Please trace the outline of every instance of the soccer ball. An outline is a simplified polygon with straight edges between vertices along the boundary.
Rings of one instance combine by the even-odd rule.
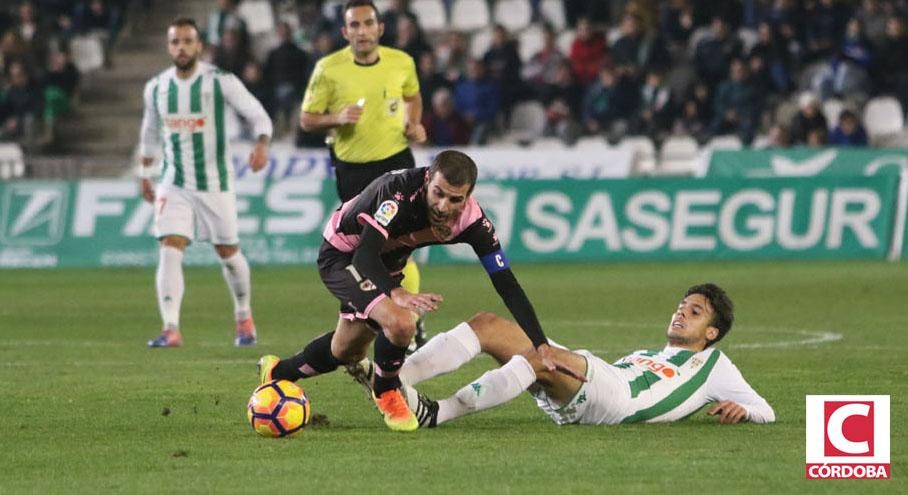
[[[259,435],[267,437],[282,437],[296,435],[310,422],[310,404],[304,390],[289,380],[277,380],[262,385],[255,389],[247,404],[247,416],[251,426]]]

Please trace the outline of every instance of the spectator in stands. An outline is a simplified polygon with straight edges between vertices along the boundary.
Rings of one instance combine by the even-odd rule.
[[[467,145],[470,141],[471,135],[470,126],[466,119],[456,110],[452,93],[448,88],[440,87],[432,94],[431,111],[423,113],[423,125],[426,130],[428,141],[431,145],[442,147]],[[425,93],[425,89],[421,87],[421,92]]]
[[[676,53],[681,53],[686,48],[689,39],[695,28],[694,19],[694,8],[691,0],[670,0],[662,4],[662,9],[660,13],[659,27],[665,39],[669,49]]]
[[[883,43],[886,33],[887,15],[881,7],[879,0],[863,0],[855,15],[861,23],[863,31],[870,40],[873,45],[878,46]]]
[[[248,91],[258,100],[269,115],[273,114],[275,110],[274,106],[273,89],[265,79],[262,67],[254,59],[249,59],[243,67],[240,79]],[[252,141],[256,139],[252,132],[252,125],[241,125],[242,133],[242,138]]]
[[[313,44],[313,52],[310,58],[310,65],[307,70],[307,74],[311,74],[315,64],[319,59],[335,51],[337,47],[335,40],[332,34],[326,30],[321,30],[315,37]]]
[[[816,148],[820,148],[825,147],[828,143],[828,133],[827,129],[821,128],[812,128],[808,133],[806,143],[808,147]]]
[[[404,0],[391,0],[386,8],[381,13],[380,18],[385,27],[385,29],[380,39],[380,44],[387,46],[394,46],[398,36],[398,22],[401,17],[410,17],[413,22],[418,24],[418,20],[413,12],[406,7]]]
[[[468,41],[464,33],[453,31],[449,31],[445,37],[444,41],[437,47],[436,52],[437,59],[440,70],[448,80],[454,83],[462,79],[466,72],[470,61],[468,47]]]
[[[810,132],[816,129],[821,129],[825,132],[828,128],[828,123],[820,108],[820,103],[816,95],[810,92],[803,92],[799,97],[798,103],[799,109],[793,118],[790,127],[790,137],[793,145],[802,145],[807,143]]]
[[[80,74],[70,59],[67,51],[58,50],[50,52],[47,71],[44,77],[44,118],[46,126],[51,127],[61,115],[65,114],[71,109],[71,103],[77,92],[80,78]]]
[[[28,47],[17,32],[13,30],[9,30],[2,34],[0,38],[0,66],[4,74],[8,74],[12,63],[17,62],[27,64],[36,62],[29,58],[29,54]]]
[[[624,75],[637,82],[641,81],[646,71],[653,70],[663,70],[669,67],[670,58],[661,38],[656,31],[645,31],[638,15],[628,13],[623,16],[620,27],[621,35],[611,48],[612,60]]]
[[[557,45],[557,34],[551,24],[544,24],[543,45],[539,52],[533,55],[529,62],[523,67],[522,76],[530,88],[537,95],[541,95],[547,86],[556,84],[562,66],[567,60],[563,53],[562,54]]]
[[[727,77],[731,60],[739,57],[742,53],[742,43],[730,30],[728,23],[720,16],[715,16],[712,20],[709,34],[696,45],[694,57],[694,63],[698,76],[712,88],[716,86]]]
[[[419,60],[422,53],[433,50],[425,41],[423,34],[416,21],[416,17],[411,15],[404,14],[397,17],[396,36],[394,40],[393,46],[405,52],[415,60]]]
[[[499,24],[494,27],[491,45],[484,55],[483,60],[490,78],[498,82],[500,88],[502,108],[508,115],[516,102],[526,97],[526,87],[520,77],[522,64],[517,48],[516,41],[511,38],[507,30]]]
[[[298,26],[293,35],[295,41],[300,46],[313,54],[318,51],[316,47],[319,37],[327,35],[333,47],[337,41],[335,34],[335,25],[322,16],[317,2],[305,2],[298,6],[297,14]],[[315,61],[319,58],[314,56]],[[328,50],[329,53],[334,50]]]
[[[841,56],[866,70],[870,68],[873,57],[873,46],[871,40],[864,35],[864,31],[860,21],[857,17],[853,17],[847,21],[844,39],[841,46]]]
[[[788,95],[793,86],[790,54],[783,44],[777,30],[771,23],[765,21],[759,23],[757,29],[758,39],[747,55],[752,62],[756,57],[761,61],[756,68],[751,62],[752,75],[758,78],[763,78],[767,84],[769,93],[778,94],[783,96]]]
[[[576,78],[581,84],[586,85],[596,80],[598,74],[605,61],[607,50],[606,40],[602,33],[594,30],[587,18],[582,18],[577,21],[576,37],[572,43],[569,56]]]
[[[420,90],[423,100],[424,115],[432,112],[434,94],[441,88],[451,89],[453,85],[441,74],[437,70],[434,52],[430,51],[426,51],[421,54],[417,62],[417,74],[419,81]]]
[[[847,20],[850,16],[850,8],[843,3],[832,0],[815,0],[805,3],[805,13],[804,18],[805,62],[814,61],[834,54],[839,44]]]
[[[0,91],[0,140],[12,139],[13,140],[28,139],[32,134],[34,122],[41,110],[42,100],[36,85],[32,84],[24,62],[14,61],[8,65],[8,82]]]
[[[484,145],[494,130],[496,121],[501,105],[501,99],[500,88],[497,82],[487,77],[484,63],[480,60],[473,59],[469,64],[466,77],[462,79],[455,85],[454,96],[457,110],[465,116],[473,128],[469,144]]]
[[[583,87],[576,82],[570,63],[564,58],[558,68],[553,83],[544,85],[540,97],[545,107],[546,125],[544,131],[545,135],[558,137],[568,145],[573,145],[582,133],[580,122],[583,102]]]
[[[691,87],[680,106],[681,110],[679,116],[676,120],[673,127],[673,132],[677,134],[688,135],[701,139],[705,136],[707,126],[711,121],[713,113],[713,102],[709,91],[709,87],[702,81],[698,81]]]
[[[812,90],[824,101],[832,97],[840,98],[845,96],[855,99],[866,99],[872,89],[870,77],[864,67],[841,55],[836,55],[818,71],[814,75],[811,82]]]
[[[613,67],[606,65],[600,69],[599,79],[588,89],[583,103],[582,118],[585,131],[591,134],[607,133],[611,140],[619,140],[626,130],[626,124],[632,109],[632,103],[636,103],[637,96],[632,86],[622,81]]]
[[[252,57],[241,42],[241,35],[239,31],[230,29],[225,31],[221,35],[221,44],[214,48],[213,59],[213,64],[221,69],[232,73],[241,78],[244,69],[247,63]]]
[[[754,138],[762,111],[763,98],[758,89],[751,80],[748,67],[742,59],[733,59],[730,65],[729,78],[721,83],[716,92],[713,118],[707,130],[707,137],[731,133],[737,134],[742,143],[749,146]]]
[[[655,70],[651,70],[647,73],[645,82],[640,91],[640,107],[631,120],[630,133],[636,135],[647,135],[656,143],[662,142],[670,130],[675,117],[674,106],[670,89],[665,82],[662,72]]]
[[[41,61],[46,60],[49,41],[49,35],[42,24],[40,23],[35,10],[35,5],[29,1],[23,1],[18,8],[18,22],[14,29],[17,33],[25,45],[27,50],[27,57],[26,62],[32,64],[32,70],[40,68],[37,61]]]
[[[829,145],[840,146],[845,146],[864,147],[868,145],[868,137],[866,131],[860,123],[855,113],[849,109],[845,109],[839,114],[838,123],[832,132],[829,141]]]
[[[903,108],[908,108],[908,62],[908,35],[905,30],[904,19],[892,15],[887,21],[885,40],[879,48],[876,66],[876,79],[880,92],[895,94]]]
[[[209,14],[206,27],[206,41],[209,46],[217,46],[221,44],[224,33],[229,31],[233,31],[237,34],[238,42],[243,46],[244,50],[248,45],[248,32],[245,21],[240,17],[237,11],[237,0],[217,0],[217,8]]]
[[[264,70],[264,78],[271,90],[268,99],[274,104],[269,112],[275,121],[276,134],[282,133],[291,127],[295,127],[295,112],[301,99],[308,80],[310,61],[308,55],[293,42],[291,28],[287,22],[279,22],[276,26],[278,45],[268,53]]]
[[[771,127],[768,134],[768,140],[767,147],[774,148],[786,148],[792,145],[791,144],[790,133],[786,127],[782,125],[776,124]]]

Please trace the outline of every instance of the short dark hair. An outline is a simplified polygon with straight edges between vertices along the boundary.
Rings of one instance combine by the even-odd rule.
[[[712,283],[705,283],[690,287],[687,291],[685,297],[695,294],[699,294],[705,297],[708,301],[713,310],[713,317],[710,325],[716,328],[719,332],[716,338],[706,343],[705,347],[708,347],[720,341],[730,330],[734,321],[734,305],[731,299],[723,289]]]
[[[193,18],[185,17],[180,17],[175,19],[169,24],[168,28],[173,27],[192,27],[196,32],[201,41],[201,32],[196,22]]]
[[[429,169],[429,178],[433,177],[436,172],[440,172],[445,179],[451,186],[458,187],[468,184],[470,185],[467,195],[471,194],[475,186],[478,174],[478,170],[474,161],[467,154],[454,150],[446,150],[436,155]]]
[[[374,11],[377,19],[381,23],[381,18],[380,13],[377,7],[372,0],[348,0],[344,6],[344,7],[342,12],[344,16],[348,10],[352,8],[359,7],[371,7]]]

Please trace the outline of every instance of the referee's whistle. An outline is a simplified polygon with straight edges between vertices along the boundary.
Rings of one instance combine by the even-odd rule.
[[[363,108],[365,104],[366,100],[364,97],[363,98],[359,98],[356,103],[356,106],[360,107],[358,108]]]

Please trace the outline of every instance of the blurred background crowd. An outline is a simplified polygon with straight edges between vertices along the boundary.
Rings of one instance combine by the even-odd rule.
[[[424,119],[431,145],[443,146],[554,138],[568,145],[591,135],[615,144],[627,136],[647,136],[657,147],[671,136],[690,136],[702,145],[719,136],[731,136],[745,146],[864,146],[874,144],[872,127],[902,127],[908,102],[908,2],[902,0],[641,0],[389,0],[377,2],[385,28],[382,44],[406,51],[416,62],[425,110]],[[0,22],[0,140],[16,141],[34,149],[53,145],[55,124],[79,105],[82,76],[118,65],[117,44],[146,13],[168,3],[162,0],[29,0],[2,2]],[[275,119],[280,137],[302,146],[323,146],[323,136],[308,135],[297,129],[298,108],[312,68],[319,58],[345,45],[340,33],[342,1],[290,0],[259,1],[207,0],[208,16],[198,19],[207,44],[205,59],[239,76]],[[147,68],[147,78],[167,66]],[[164,52],[164,41],[147,49]]]

